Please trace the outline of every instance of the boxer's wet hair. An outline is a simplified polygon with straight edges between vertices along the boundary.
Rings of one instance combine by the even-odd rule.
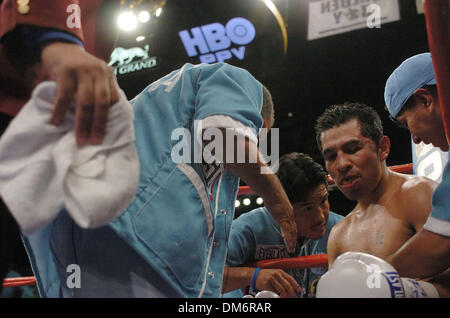
[[[293,152],[282,156],[279,161],[279,168],[276,174],[278,177],[291,203],[302,202],[306,199],[307,195],[321,184],[328,186],[327,179],[327,173],[323,167],[306,154]]]
[[[269,118],[271,121],[272,125],[275,119],[274,110],[273,100],[270,91],[263,85],[262,86],[263,99],[262,104],[261,114],[263,118]]]
[[[375,144],[378,147],[380,139],[383,135],[383,128],[381,120],[377,112],[373,108],[361,103],[345,103],[338,105],[333,105],[327,108],[317,120],[315,125],[316,139],[319,150],[322,152],[321,135],[324,131],[328,130],[346,123],[355,118],[358,120],[361,126],[361,132],[363,136],[371,139]]]

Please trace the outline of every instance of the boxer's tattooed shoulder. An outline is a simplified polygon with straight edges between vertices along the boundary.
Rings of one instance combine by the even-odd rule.
[[[379,245],[383,244],[383,239],[384,235],[378,232],[376,234],[376,244]]]

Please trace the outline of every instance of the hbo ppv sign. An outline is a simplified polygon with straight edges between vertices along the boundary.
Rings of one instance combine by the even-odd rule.
[[[255,27],[250,21],[244,18],[238,17],[228,21],[225,26],[220,23],[213,23],[198,27],[194,27],[190,31],[186,30],[180,31],[179,35],[189,57],[193,57],[199,55],[200,62],[207,63],[221,62],[230,59],[234,56],[241,60],[245,57],[245,45],[249,44],[255,37]],[[233,44],[238,47],[232,47]]]

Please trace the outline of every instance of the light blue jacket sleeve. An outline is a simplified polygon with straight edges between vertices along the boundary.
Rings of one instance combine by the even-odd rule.
[[[444,169],[441,183],[440,183],[433,194],[432,199],[432,211],[429,217],[424,226],[424,229],[445,236],[450,236],[450,168],[450,161],[448,161]]]
[[[198,75],[197,86],[198,84],[198,90],[195,101],[196,109],[195,119],[199,120],[214,115],[225,115],[241,122],[246,126],[251,128],[256,131],[262,127],[263,120],[261,115],[262,101],[262,85],[249,73],[245,70],[240,68],[234,67],[224,63],[218,63],[214,67],[202,68]]]

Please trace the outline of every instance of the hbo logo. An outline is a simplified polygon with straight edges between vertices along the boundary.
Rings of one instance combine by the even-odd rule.
[[[179,34],[188,55],[190,57],[196,56],[200,54],[199,58],[202,63],[222,62],[235,56],[242,60],[245,54],[245,45],[249,44],[254,39],[256,34],[254,25],[248,20],[244,18],[237,17],[228,21],[225,26],[220,23],[213,23],[198,27],[194,27],[190,31],[186,30],[180,31]],[[232,44],[240,46],[236,48],[230,48]]]

